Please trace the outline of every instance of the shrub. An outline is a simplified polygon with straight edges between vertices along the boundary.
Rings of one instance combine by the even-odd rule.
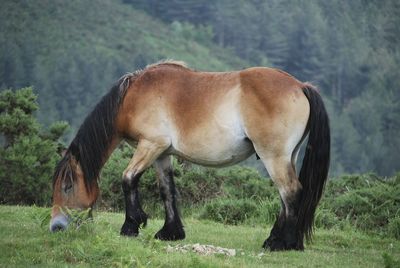
[[[30,137],[20,137],[16,138],[11,146],[5,149],[0,149],[0,203],[15,204],[26,204],[49,205],[51,202],[51,179],[56,162],[59,157],[56,152],[56,146],[52,141],[44,140],[34,135]]]
[[[339,220],[335,213],[334,214],[331,210],[320,208],[318,208],[315,215],[315,219],[314,224],[315,222],[315,227],[329,229],[335,226],[339,223]]]
[[[204,203],[204,202],[214,198],[224,196],[224,191],[222,188],[223,179],[219,176],[217,176],[215,170],[211,169],[197,168],[196,167],[186,172],[180,172],[179,176],[175,179],[181,202],[187,206],[196,205],[194,204]]]
[[[397,197],[400,196],[400,180],[398,175],[392,178],[387,179],[383,179],[371,174],[360,175],[344,176],[338,179],[330,180],[327,185],[327,189],[322,202],[321,207],[334,213],[339,220],[347,220],[354,225],[362,230],[378,232],[389,233],[388,228],[389,220],[400,213],[400,199]]]
[[[281,208],[281,203],[280,199],[278,195],[277,194],[274,198],[270,198],[264,199],[259,201],[258,208],[258,216],[259,214],[258,220],[262,223],[266,223],[270,224],[274,223],[276,219]]]
[[[247,199],[215,199],[206,204],[199,218],[205,219],[209,219],[226,224],[238,224],[244,222],[246,219],[258,216],[258,210],[257,205],[254,201]]]
[[[235,198],[244,198],[258,199],[273,198],[278,195],[278,191],[274,186],[272,180],[268,180],[260,175],[256,170],[252,168],[239,166],[236,166],[231,168],[219,171],[217,174],[223,178],[223,185],[224,191],[228,197]]]
[[[49,130],[43,130],[41,126],[33,115],[38,107],[36,100],[36,95],[33,94],[32,88],[25,88],[16,91],[6,90],[0,93],[0,203],[15,204],[25,204],[50,205],[51,201],[51,178],[53,174],[55,165],[60,157],[57,152],[63,146],[57,141],[69,126],[64,122],[59,122],[52,125]]]

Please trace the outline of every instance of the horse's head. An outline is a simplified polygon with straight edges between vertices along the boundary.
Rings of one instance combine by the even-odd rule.
[[[96,200],[99,192],[99,190],[96,179],[91,181],[86,180],[80,164],[72,154],[67,152],[56,168],[53,180],[53,204],[50,225],[50,229],[52,232],[66,229],[69,222],[69,218],[68,211],[73,210],[84,210],[92,207]]]

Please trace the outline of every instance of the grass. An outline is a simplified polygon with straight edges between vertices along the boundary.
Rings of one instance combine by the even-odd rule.
[[[154,240],[153,236],[163,223],[161,219],[151,219],[146,227],[137,238],[128,238],[119,236],[119,231],[124,219],[122,213],[109,213],[101,212],[95,213],[93,220],[84,222],[78,229],[70,227],[67,231],[51,234],[48,230],[49,209],[34,207],[0,206],[0,267],[68,267],[72,266],[83,267],[385,267],[394,267],[399,264],[400,254],[400,241],[366,234],[358,231],[349,225],[342,230],[316,230],[313,244],[307,245],[304,252],[265,252],[261,246],[269,231],[271,226],[252,226],[248,225],[232,226],[191,218],[184,219],[187,239],[177,242],[165,242]],[[171,245],[196,243],[207,244],[228,248],[236,249],[237,255],[233,257],[216,255],[210,256],[203,256],[192,253],[167,252],[166,247]]]

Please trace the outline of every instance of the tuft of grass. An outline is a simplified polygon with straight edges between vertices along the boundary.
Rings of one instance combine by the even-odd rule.
[[[81,210],[65,208],[61,208],[61,212],[68,216],[70,220],[69,225],[70,229],[72,227],[79,228],[79,227],[92,219],[92,208],[89,208],[85,210]]]

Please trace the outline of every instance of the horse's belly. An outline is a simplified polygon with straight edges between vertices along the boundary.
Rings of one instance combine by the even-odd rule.
[[[249,156],[255,152],[252,143],[248,140],[241,140],[234,144],[228,144],[232,146],[223,146],[216,144],[200,145],[196,148],[186,150],[174,149],[172,153],[181,157],[187,160],[196,164],[207,166],[223,166],[232,165],[242,161],[249,157]],[[224,143],[227,145],[225,140]]]
[[[219,125],[214,125],[214,127],[205,131],[200,135],[192,135],[186,138],[180,137],[173,145],[172,153],[192,162],[198,164],[208,166],[222,166],[235,164],[247,158],[255,152],[252,143],[246,136],[242,129],[237,127],[228,127],[226,126],[222,127]]]

